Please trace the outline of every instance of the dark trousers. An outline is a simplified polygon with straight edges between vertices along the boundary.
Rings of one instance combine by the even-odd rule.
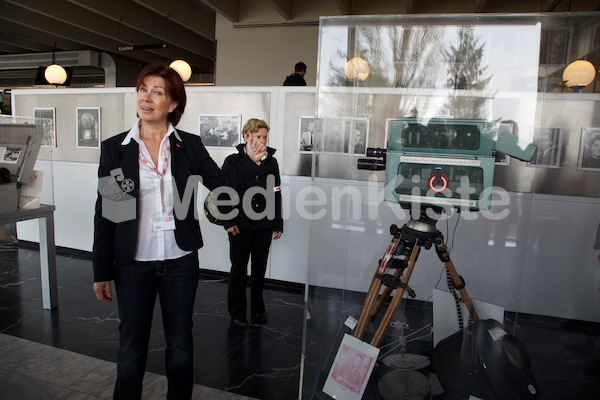
[[[114,393],[114,399],[141,399],[142,385],[147,358],[154,306],[157,295],[159,297],[166,341],[165,362],[168,381],[168,399],[191,399],[193,384],[193,367],[192,316],[199,275],[198,252],[177,259],[164,262],[134,262],[130,264],[117,266],[115,282],[120,320],[119,330],[120,334],[119,347],[117,354],[117,378]]]
[[[234,236],[229,233],[231,267],[228,290],[228,309],[232,318],[246,318],[247,302],[246,298],[247,268],[249,260],[251,260],[250,297],[251,311],[252,315],[266,311],[263,298],[264,279],[269,251],[273,233],[273,229],[249,229],[239,228],[240,232]]]

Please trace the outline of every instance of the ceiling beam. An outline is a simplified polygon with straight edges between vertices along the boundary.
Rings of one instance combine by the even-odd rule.
[[[76,21],[79,26],[66,23],[60,20],[40,14],[24,8],[5,2],[0,13],[0,18],[22,26],[24,30],[30,30],[34,20],[37,29],[45,34],[47,40],[58,42],[60,38],[82,44],[77,48],[65,48],[65,50],[78,50],[93,49],[116,54],[118,43],[116,38],[106,34],[100,34],[96,32],[117,31],[117,24],[97,15],[93,18],[79,19],[83,14],[68,17]],[[121,55],[146,63],[156,61],[166,62],[179,58],[184,58],[192,65],[202,69],[212,71],[214,67],[214,63],[212,59],[184,50],[173,45],[165,49],[127,52]],[[152,43],[157,38],[146,35],[127,27],[122,27],[121,32],[126,39],[121,43],[131,45]],[[86,10],[79,9],[81,13]]]
[[[293,20],[293,0],[269,0],[269,2],[278,13],[286,20]]]
[[[11,36],[9,35],[4,35],[4,33],[0,39],[0,54],[17,54],[22,52],[22,47],[18,47],[14,45],[15,44],[10,41]]]
[[[215,36],[215,12],[211,9],[203,5],[190,0],[165,2],[164,0],[133,0],[134,2],[163,16],[193,32],[214,42]]]
[[[0,39],[18,47],[20,51],[9,53],[11,54],[40,53],[58,51],[65,49],[68,51],[75,51],[81,49],[79,42],[75,42],[61,37],[52,36],[45,32],[40,31],[34,27],[25,27],[12,21],[4,20],[2,22],[3,34]]]
[[[101,47],[89,45],[85,47],[77,43],[75,48],[70,46],[74,43],[59,34],[62,32],[51,32],[46,29],[34,29],[13,19],[20,27],[21,31],[16,33],[11,33],[14,35],[21,35],[26,40],[38,41],[41,43],[49,42],[48,47],[45,51],[53,51],[53,43],[56,43],[57,51],[66,50],[80,50],[94,48],[98,50],[103,50]],[[134,57],[130,57],[135,59],[139,62],[148,63],[153,61],[157,61],[157,57],[148,53],[143,54],[139,53]],[[3,12],[0,16],[0,20],[4,29],[7,24],[8,20],[3,19],[5,15]],[[76,31],[81,35],[85,34],[87,37],[88,34],[80,31]],[[165,58],[164,61],[166,62],[169,60]]]
[[[0,40],[22,49],[23,50],[12,53],[33,52],[45,52],[53,50],[53,42],[49,40],[46,42],[38,40],[40,38],[32,39],[30,36],[35,29],[31,29],[26,32],[29,36],[24,36],[18,33],[23,30],[22,26],[12,23],[12,21],[4,21],[2,25],[3,34],[0,36]]]
[[[128,7],[122,7],[122,0],[69,0],[70,3],[76,4],[93,13],[103,17],[114,24],[110,32],[110,36],[117,40],[128,37],[126,27],[146,35],[154,43],[164,42],[201,55],[208,58],[214,59],[216,48],[214,37],[211,41],[204,36],[200,36],[172,20],[167,16],[162,16],[147,8],[131,2]],[[140,45],[151,43],[135,42],[129,44]]]
[[[239,22],[240,12],[240,0],[191,0],[194,2],[198,2],[203,4],[209,7],[209,8],[222,15],[230,21],[234,23]]]

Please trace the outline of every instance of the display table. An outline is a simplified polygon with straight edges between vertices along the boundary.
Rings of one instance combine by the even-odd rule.
[[[54,238],[54,214],[55,206],[51,205],[41,205],[39,208],[11,211],[9,212],[0,212],[0,224],[7,224],[34,219],[39,219],[39,238],[41,277],[42,300],[44,309],[58,308],[56,265],[55,236]]]

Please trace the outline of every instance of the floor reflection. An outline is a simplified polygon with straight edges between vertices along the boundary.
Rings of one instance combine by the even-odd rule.
[[[301,360],[303,345],[304,294],[302,286],[269,282],[264,293],[269,321],[266,325],[252,325],[246,328],[231,327],[227,309],[227,275],[204,271],[199,286],[194,316],[194,371],[195,383],[205,387],[265,400],[297,400],[302,372],[303,376],[302,399],[328,399],[321,390],[344,334],[352,332],[344,324],[348,315],[359,316],[365,294],[313,287],[309,292],[310,313],[305,332],[305,365],[301,372]],[[118,316],[116,305],[98,302],[92,292],[92,267],[89,255],[70,252],[58,255],[59,308],[51,311],[42,309],[38,250],[22,246],[19,250],[0,251],[0,332],[98,359],[114,362],[118,343]],[[506,313],[504,328],[524,343],[531,357],[531,367],[542,393],[542,399],[595,398],[600,391],[600,324],[529,315]],[[394,318],[409,325],[408,334],[432,323],[431,303],[403,299]],[[155,310],[147,371],[164,376],[164,338],[160,313]],[[390,367],[379,361],[374,370],[362,399],[381,399],[377,386],[378,380],[390,372]],[[430,337],[408,343],[407,352],[432,358],[432,342]],[[398,340],[398,332],[389,329],[382,346]],[[436,376],[434,363],[419,371],[427,375]],[[374,322],[364,335],[370,338],[376,327]],[[446,400],[444,392],[438,392],[435,399]]]

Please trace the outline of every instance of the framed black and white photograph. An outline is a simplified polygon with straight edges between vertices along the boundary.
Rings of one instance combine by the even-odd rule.
[[[44,134],[41,146],[46,147],[56,147],[56,141],[55,118],[55,108],[34,108],[33,110],[34,118],[36,118],[36,123],[42,126]]]
[[[241,115],[215,115],[199,114],[199,133],[205,146],[220,147],[234,147],[240,143],[241,135]]]
[[[582,128],[581,137],[580,148],[578,160],[578,169],[583,170],[600,170],[600,128]]]
[[[352,118],[347,121],[349,133],[349,153],[356,155],[366,155],[366,149],[368,145],[369,133],[369,118]]]
[[[317,123],[315,117],[301,116],[299,118],[299,136],[298,134],[299,145],[298,143],[299,152],[312,152],[315,139],[315,135]]]
[[[534,127],[533,129],[532,142],[536,145],[537,149],[536,152],[528,165],[530,166],[552,168],[558,168],[560,163],[562,136],[562,128]]]
[[[100,135],[101,131],[100,114],[100,107],[77,107],[76,110],[77,132],[77,148],[100,148]]]

